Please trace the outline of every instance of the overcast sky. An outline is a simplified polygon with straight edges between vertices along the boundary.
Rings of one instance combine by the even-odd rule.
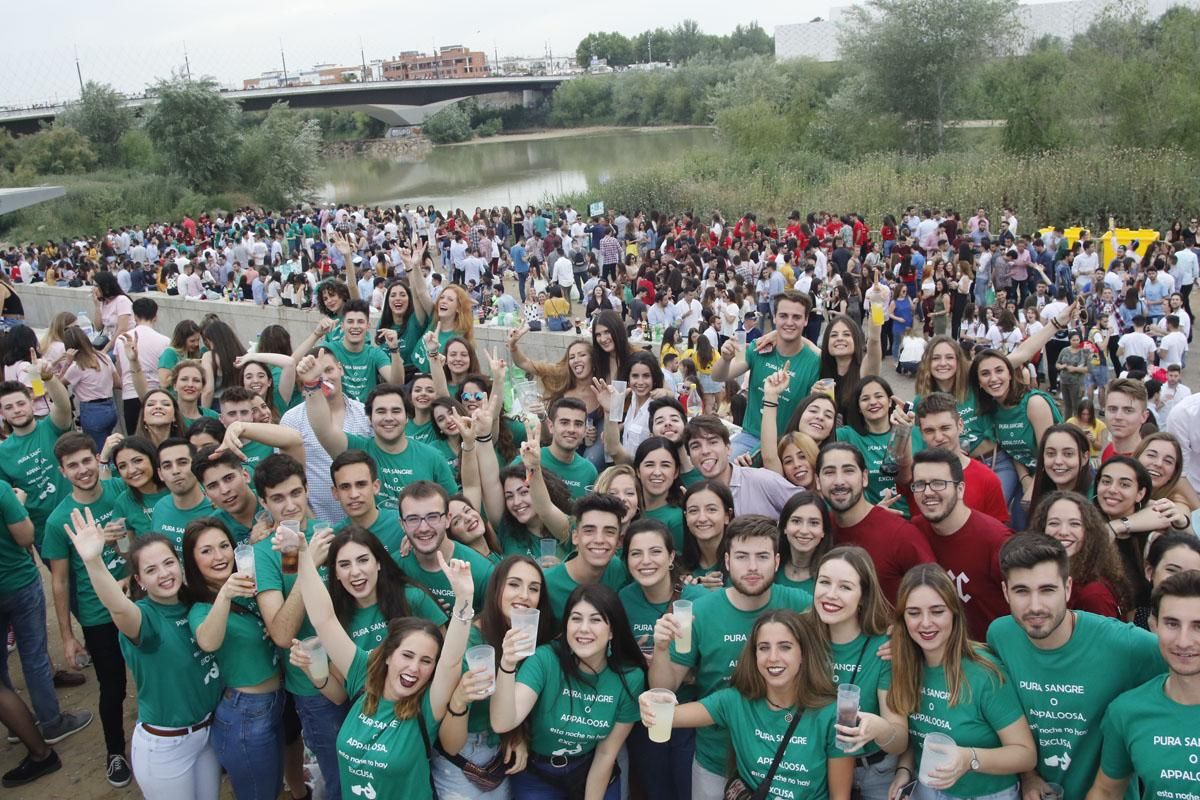
[[[628,35],[659,26],[670,28],[686,16],[697,20],[704,32],[726,34],[738,24],[757,20],[772,36],[776,26],[827,16],[830,8],[849,4],[842,0],[764,0],[738,7],[740,16],[730,16],[731,4],[724,0],[648,3],[643,0],[607,0],[597,3],[487,3],[474,0],[417,3],[392,0],[354,0],[336,3],[313,0],[209,0],[197,3],[154,0],[38,0],[4,3],[4,46],[0,50],[0,106],[75,99],[79,88],[75,60],[77,52],[83,78],[111,84],[120,91],[137,92],[156,79],[184,67],[186,52],[193,76],[211,75],[223,84],[240,88],[241,80],[280,66],[281,40],[290,73],[320,63],[359,64],[360,40],[367,59],[385,58],[406,50],[431,51],[435,45],[460,44],[502,56],[540,56],[549,48],[555,55],[570,55],[582,37],[595,30],[616,30]]]

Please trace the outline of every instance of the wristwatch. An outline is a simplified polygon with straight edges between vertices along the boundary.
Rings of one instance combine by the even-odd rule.
[[[981,765],[976,752],[975,748],[971,748],[971,752],[970,771],[978,771]]]

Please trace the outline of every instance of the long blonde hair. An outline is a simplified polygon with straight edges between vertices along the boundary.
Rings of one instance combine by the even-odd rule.
[[[993,673],[1000,682],[1004,677],[994,663],[979,654],[985,647],[969,640],[964,607],[944,567],[936,564],[922,564],[910,569],[901,581],[896,604],[892,637],[893,671],[892,686],[888,696],[888,704],[895,713],[907,716],[918,710],[925,662],[924,654],[908,632],[905,611],[910,597],[915,590],[925,586],[932,589],[950,612],[953,620],[942,662],[951,707],[969,699],[970,687],[965,678],[964,662],[971,661]]]
[[[960,403],[966,398],[970,362],[959,343],[947,335],[936,335],[928,341],[922,358],[918,365],[915,377],[914,391],[917,396],[924,397],[936,391],[942,391],[936,384],[931,373],[931,365],[933,354],[936,348],[944,344],[952,348],[958,364],[955,375],[952,393],[956,401]]]
[[[52,344],[62,342],[66,329],[77,322],[77,317],[73,312],[63,311],[53,317],[47,330],[39,343],[39,349],[42,354],[46,353]]]

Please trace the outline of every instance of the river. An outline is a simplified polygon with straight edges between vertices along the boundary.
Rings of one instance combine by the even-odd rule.
[[[432,204],[441,209],[526,205],[599,186],[615,171],[634,167],[687,150],[711,149],[717,146],[711,129],[695,128],[657,130],[642,128],[591,132],[580,135],[547,135],[479,140],[462,145],[436,147],[423,161],[406,163],[365,157],[331,161],[322,173],[322,200],[370,205]]]

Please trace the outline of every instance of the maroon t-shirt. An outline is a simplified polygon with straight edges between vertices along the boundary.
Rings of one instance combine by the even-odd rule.
[[[873,560],[883,593],[891,603],[895,603],[900,582],[907,571],[917,564],[936,562],[933,552],[919,530],[901,515],[878,507],[873,507],[863,520],[854,526],[837,528],[835,541],[839,545],[854,545],[864,548]]]
[[[1106,580],[1096,580],[1083,584],[1073,585],[1068,607],[1073,610],[1079,610],[1123,620],[1121,609],[1115,595]]]
[[[1009,614],[1009,608],[1001,587],[1002,579],[998,555],[1001,545],[1013,533],[1008,527],[982,512],[972,511],[965,524],[953,534],[943,535],[936,533],[928,521],[922,518],[916,524],[925,536],[939,564],[947,569],[965,608],[970,636],[977,641],[986,641],[987,628],[994,619]]]

